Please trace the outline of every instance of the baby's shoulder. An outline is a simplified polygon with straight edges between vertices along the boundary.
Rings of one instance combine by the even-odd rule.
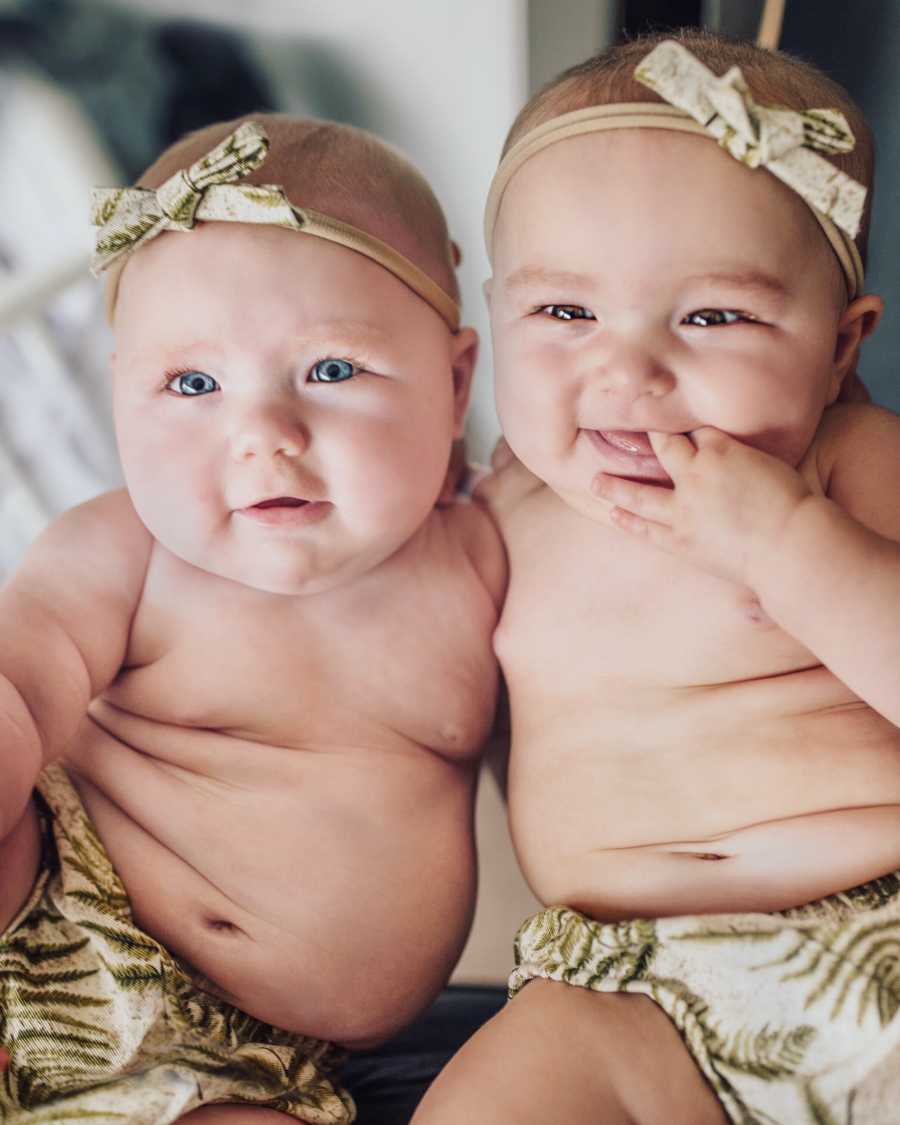
[[[900,528],[900,491],[897,487],[900,476],[900,416],[890,410],[871,404],[834,404],[825,412],[814,443],[815,462],[825,494],[868,526],[894,537]]]
[[[513,453],[502,437],[493,452],[491,470],[483,474],[474,491],[474,497],[488,508],[501,529],[516,511],[527,501],[546,488],[544,482],[532,473]]]
[[[152,537],[139,518],[125,488],[101,494],[64,512],[45,529],[26,554],[23,567],[36,571],[52,568],[65,575],[119,584],[123,582],[131,583],[146,571],[153,542]]]
[[[70,509],[59,518],[59,522],[67,521],[72,530],[79,534],[104,534],[111,539],[133,540],[149,549],[152,537],[138,515],[126,487],[121,487],[100,494]]]
[[[459,548],[469,561],[494,601],[499,607],[505,591],[507,576],[506,553],[498,527],[485,502],[476,495],[471,497],[462,495],[453,502],[435,510],[432,514],[432,521],[438,522],[452,545]]]
[[[825,410],[813,444],[813,448],[819,465],[830,472],[853,464],[869,467],[881,460],[900,458],[900,416],[888,409],[869,403],[838,403]]]

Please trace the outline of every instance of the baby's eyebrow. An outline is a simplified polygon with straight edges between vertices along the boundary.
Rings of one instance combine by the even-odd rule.
[[[788,292],[786,285],[777,277],[758,270],[740,270],[736,271],[719,271],[697,274],[685,278],[685,284],[696,284],[705,283],[726,286],[730,288],[759,292],[778,298],[784,298]]]
[[[374,322],[350,320],[332,320],[319,322],[302,330],[298,330],[294,337],[295,340],[313,342],[344,343],[357,341],[365,343],[388,344],[393,336]]]
[[[165,365],[189,361],[196,355],[201,361],[214,358],[221,354],[221,343],[214,340],[197,339],[162,345],[158,342],[136,349],[128,354],[128,359],[132,362],[151,362],[155,365],[161,363]]]
[[[592,284],[593,280],[590,276],[569,271],[550,269],[543,267],[526,265],[516,270],[505,279],[504,288],[508,292],[543,286],[551,287],[584,289]]]

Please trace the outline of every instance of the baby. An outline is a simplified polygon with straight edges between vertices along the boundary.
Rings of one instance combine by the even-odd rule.
[[[510,553],[510,586],[495,644],[509,689],[512,729],[509,792],[511,832],[526,878],[548,908],[519,930],[510,1004],[452,1062],[415,1118],[419,1122],[755,1123],[897,1122],[900,1091],[900,834],[900,544],[900,419],[874,406],[837,402],[882,304],[862,289],[873,158],[867,125],[842,89],[800,61],[735,42],[686,32],[680,41],[642,40],[615,48],[564,74],[534,98],[514,124],[487,208],[498,411],[509,446],[533,476],[513,462],[487,488]]]
[[[494,525],[478,504],[436,506],[466,406],[478,340],[459,326],[453,248],[440,207],[423,179],[400,155],[359,129],[266,115],[209,127],[163,153],[134,190],[98,193],[98,268],[112,267],[107,293],[114,320],[113,397],[125,487],[68,512],[42,535],[0,597],[0,1041],[10,1060],[0,1088],[0,1119],[31,1121],[30,1111],[150,1125],[179,1120],[350,1122],[353,1102],[332,1080],[333,1045],[357,1049],[388,1037],[427,1005],[445,981],[465,941],[473,907],[472,773],[495,712],[496,674],[490,642],[505,581],[505,555]],[[269,1107],[196,1110],[213,1102]]]

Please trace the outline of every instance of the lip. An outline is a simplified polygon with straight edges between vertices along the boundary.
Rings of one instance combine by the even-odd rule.
[[[627,451],[609,442],[600,430],[584,429],[580,431],[586,435],[595,449],[600,453],[602,462],[601,469],[614,475],[628,477],[669,482],[670,478],[661,465],[655,455]]]
[[[234,510],[236,514],[262,526],[277,526],[300,527],[318,522],[326,517],[333,508],[333,504],[327,501],[306,501],[298,505],[278,505],[263,507],[256,505]]]

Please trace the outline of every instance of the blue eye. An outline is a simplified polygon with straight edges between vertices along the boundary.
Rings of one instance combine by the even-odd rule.
[[[323,383],[334,383],[348,380],[360,370],[350,360],[329,357],[319,361],[312,367],[309,377],[309,381]]]
[[[683,319],[682,323],[702,327],[713,327],[732,324],[750,320],[750,318],[733,310],[728,310],[708,308],[697,310],[689,314]]]
[[[221,388],[216,380],[207,374],[197,371],[186,371],[173,376],[166,386],[170,390],[177,394],[188,396],[206,395]]]

